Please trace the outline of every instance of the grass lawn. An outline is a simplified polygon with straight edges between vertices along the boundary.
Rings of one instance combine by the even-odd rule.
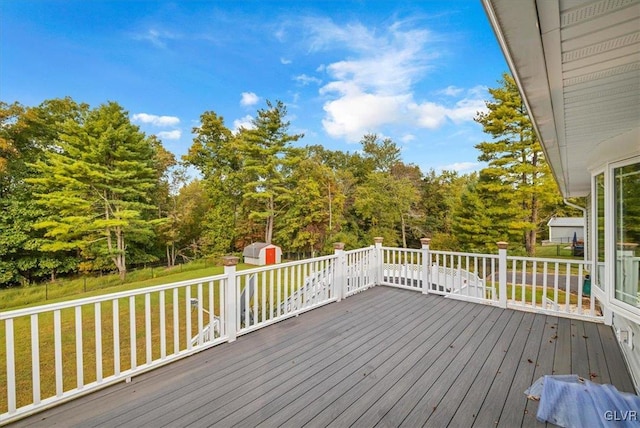
[[[507,298],[515,301],[519,303],[523,303],[523,292],[524,294],[524,304],[533,304],[533,287],[529,285],[522,286],[521,284],[514,285],[512,284],[507,284]],[[546,291],[546,297],[551,301],[556,301],[559,307],[566,304],[567,294],[565,291],[559,290],[557,292],[557,301],[555,298],[555,290],[549,286]],[[538,285],[537,284],[535,292],[535,301],[537,305],[541,305],[544,295],[545,297],[544,291],[542,286]],[[569,304],[573,305],[577,304],[578,296],[570,292],[569,297]]]
[[[579,259],[583,259],[583,257],[579,257],[573,256],[571,244],[562,244],[558,245],[536,245],[536,257],[547,258],[556,258]]]
[[[223,267],[205,263],[200,260],[189,264],[181,265],[170,268],[148,268],[134,271],[128,274],[125,282],[121,282],[117,274],[105,275],[101,277],[83,277],[68,279],[62,279],[52,282],[30,286],[0,289],[0,310],[8,310],[40,305],[129,290],[210,276],[223,273]],[[241,270],[255,267],[249,265],[239,264],[236,269]]]
[[[85,385],[96,381],[97,372],[104,378],[160,358],[187,349],[191,339],[199,331],[198,311],[191,306],[188,298],[197,298],[204,309],[216,315],[222,313],[220,300],[224,281],[216,281],[180,287],[174,291],[170,290],[117,299],[117,313],[112,301],[84,305],[77,310],[73,308],[60,310],[62,368],[64,392],[74,388],[81,382]],[[276,302],[281,302],[303,283],[307,270],[298,266],[287,270],[282,277],[264,273],[256,276],[256,291],[253,298],[254,316],[261,319],[268,317]],[[31,323],[31,317],[18,317],[14,322],[16,388],[18,408],[33,402]],[[54,313],[44,313],[37,317],[41,399],[56,395],[54,329]],[[223,273],[223,267],[209,267],[200,269],[177,271],[171,275],[107,287],[98,287],[85,293],[71,294],[71,298],[81,298],[212,276]],[[67,292],[76,290],[74,282],[61,283],[60,297],[44,301],[43,286],[3,291],[4,305],[13,308],[48,303],[71,300]],[[7,384],[6,359],[6,323],[0,321],[0,383],[3,387],[0,396],[0,414],[8,410],[7,395],[3,386]],[[210,322],[208,313],[203,313],[202,325],[206,326]],[[76,332],[81,329],[81,344],[76,343]],[[238,271],[256,266],[238,265]],[[243,275],[240,286],[244,287],[247,277]],[[178,319],[177,330],[174,326],[174,313]],[[119,327],[114,327],[114,318]]]

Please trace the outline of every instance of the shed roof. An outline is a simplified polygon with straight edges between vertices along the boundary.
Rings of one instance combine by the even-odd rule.
[[[259,255],[260,250],[270,245],[272,245],[262,242],[257,242],[249,245],[244,248],[243,252],[243,256],[248,257],[257,258]]]
[[[580,217],[576,218],[558,217],[552,217],[547,224],[550,227],[584,227],[584,218]]]

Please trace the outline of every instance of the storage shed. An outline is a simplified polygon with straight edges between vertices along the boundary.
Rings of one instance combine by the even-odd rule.
[[[547,224],[549,229],[549,241],[559,243],[570,243],[573,241],[574,235],[578,241],[584,241],[584,217],[574,218],[552,217]]]
[[[261,242],[256,242],[244,248],[243,255],[244,263],[249,264],[262,266],[263,265],[269,265],[279,263],[281,262],[282,252],[281,248],[275,245]]]

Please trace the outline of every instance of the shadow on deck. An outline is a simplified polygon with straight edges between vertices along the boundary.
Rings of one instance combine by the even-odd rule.
[[[527,400],[523,391],[542,375],[574,373],[600,383],[611,383],[622,391],[633,392],[633,385],[611,328],[604,325],[487,306],[385,287],[376,287],[335,304],[331,304],[238,338],[237,342],[224,344],[116,385],[21,420],[14,426],[244,426],[388,426],[526,426],[539,424],[535,418],[537,403]]]

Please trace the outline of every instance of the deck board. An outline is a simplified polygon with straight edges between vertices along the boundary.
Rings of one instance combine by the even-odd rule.
[[[600,333],[605,356],[605,359],[609,372],[611,383],[617,387],[620,391],[632,392],[634,389],[632,380],[627,370],[622,354],[619,349],[617,340],[610,327],[599,325],[597,327]]]
[[[584,323],[587,349],[587,355],[589,363],[589,377],[595,382],[607,384],[611,382],[603,348],[598,329],[596,324],[590,323]]]
[[[243,365],[234,365],[230,368],[219,373],[209,373],[194,384],[185,384],[178,393],[174,389],[164,396],[160,407],[156,401],[148,404],[156,407],[153,418],[149,418],[145,410],[127,421],[135,424],[139,420],[154,424],[169,423],[180,417],[185,424],[200,417],[203,413],[221,408],[225,411],[230,411],[246,401],[238,399],[248,391],[255,389],[264,389],[277,384],[280,377],[292,375],[319,361],[318,348],[330,349],[343,343],[343,338],[335,334],[333,328],[358,330],[361,337],[359,342],[346,344],[345,352],[368,340],[383,330],[388,319],[397,318],[396,314],[401,309],[406,309],[407,305],[416,304],[405,297],[398,295],[383,304],[379,303],[370,309],[354,312],[352,317],[347,317],[336,327],[326,325],[319,331],[315,326],[300,322],[298,335],[294,338],[278,335],[282,339],[279,343],[267,328],[261,342],[276,344],[260,352],[251,352],[253,358],[246,359]],[[196,393],[210,384],[220,385],[206,395]],[[380,323],[371,323],[370,318],[376,316]],[[104,425],[109,427],[110,421],[106,420]],[[295,366],[291,371],[289,366]],[[305,331],[308,327],[312,331]]]
[[[329,375],[318,373],[311,381],[297,386],[300,393],[293,391],[294,401],[289,397],[280,397],[276,400],[280,403],[270,403],[268,411],[262,412],[242,421],[242,425],[253,426],[261,423],[265,426],[273,426],[280,425],[312,404],[316,403],[319,397],[325,398],[327,393],[338,386],[344,390],[359,384],[359,377],[348,377],[358,369],[362,369],[362,376],[368,375],[370,379],[377,379],[380,372],[386,373],[388,369],[385,365],[394,364],[396,360],[407,361],[407,357],[412,351],[416,343],[422,343],[437,329],[446,328],[450,318],[444,316],[447,308],[443,305],[439,305],[430,312],[428,318],[412,328],[411,332],[402,336],[396,341],[385,342],[386,349],[372,357],[357,359],[353,359],[347,365],[342,365],[335,371]],[[424,329],[421,325],[429,326]],[[351,390],[350,394],[356,392]]]
[[[527,405],[528,400],[524,392],[535,380],[534,375],[538,353],[544,333],[545,321],[545,317],[535,317],[531,326],[528,330],[528,335],[525,346],[520,359],[508,394],[503,409],[503,415],[500,419],[500,426],[510,427],[522,425]],[[505,413],[505,409],[509,409]]]
[[[478,363],[485,362],[499,341],[513,315],[510,311],[504,311],[499,315],[499,319],[494,323],[481,327],[490,329],[480,344],[476,346],[472,343],[463,350],[447,368],[446,372],[441,375],[436,383],[427,392],[404,420],[402,425],[411,427],[425,423],[431,426],[445,426],[449,425],[451,418],[456,412],[474,381],[477,375],[482,371],[478,369]]]
[[[396,403],[402,398],[402,381],[406,379],[406,373],[417,373],[419,367],[428,367],[429,362],[442,357],[442,353],[450,346],[446,332],[457,333],[456,328],[446,327],[435,335],[431,335],[428,340],[424,340],[416,347],[411,350],[411,354],[385,375],[375,385],[370,382],[360,383],[351,392],[358,398],[340,416],[332,421],[333,426],[346,426],[356,423],[356,426],[373,426],[381,417],[385,406],[379,402]],[[435,337],[441,337],[437,345],[433,346]],[[392,366],[394,362],[390,361],[386,365]],[[388,387],[392,385],[397,386],[393,390]],[[472,312],[468,316],[473,316]]]
[[[535,367],[532,379],[532,383],[543,375],[547,375],[552,373],[556,346],[557,341],[553,338],[557,335],[557,317],[547,316],[541,333],[541,340],[539,346],[537,358],[535,360]],[[531,400],[527,400],[522,422],[522,427],[531,427],[540,425],[536,419],[536,415],[538,408],[538,402]]]
[[[452,409],[451,414],[451,419],[447,424],[451,426],[471,426],[474,422],[482,406],[486,399],[491,385],[501,366],[507,353],[505,352],[508,348],[518,330],[520,321],[524,314],[519,312],[508,311],[511,315],[509,322],[483,364],[473,382],[467,391],[461,391],[457,394],[465,393],[464,398],[456,400],[459,397],[449,395],[451,402],[449,406],[454,407],[459,403],[457,408]],[[437,416],[439,421],[444,421],[446,413],[441,416]],[[442,411],[440,407],[438,411]]]
[[[391,389],[377,392],[387,397],[385,402],[371,409],[379,416],[378,426],[398,426],[417,403],[422,396],[423,392],[431,386],[453,358],[454,354],[468,342],[474,338],[474,334],[481,324],[473,321],[485,319],[491,312],[491,308],[473,308],[472,312],[467,315],[468,324],[464,326],[458,325],[439,341],[437,345],[432,348],[409,370],[404,372]],[[383,413],[384,408],[389,406],[389,410]],[[475,335],[476,340],[480,335]]]
[[[120,383],[19,421],[15,426],[239,426],[243,427],[260,426],[359,426],[542,426],[535,418],[537,403],[526,399],[523,392],[538,377],[554,373],[576,373],[586,378],[595,373],[594,382],[612,383],[620,390],[633,392],[633,385],[611,328],[586,322],[503,309],[386,287],[375,287],[339,302],[325,306],[240,337],[233,343],[226,343],[136,377],[129,383]]]

